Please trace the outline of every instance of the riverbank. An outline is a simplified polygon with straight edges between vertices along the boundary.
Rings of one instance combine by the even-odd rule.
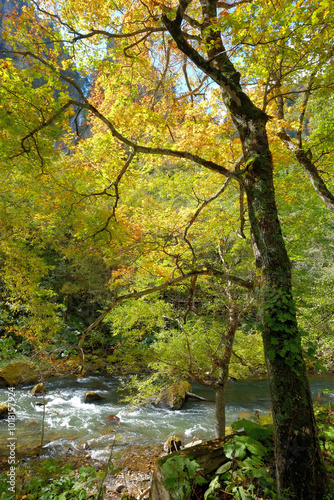
[[[94,485],[85,489],[88,498],[92,495],[96,496],[101,482],[98,475],[106,473],[106,463],[95,460],[89,453],[84,451],[72,450],[62,457],[55,457],[51,460],[43,458],[29,458],[18,461],[15,465],[16,473],[15,483],[16,489],[16,500],[23,498],[35,500],[40,493],[41,486],[52,486],[53,479],[58,480],[63,476],[69,476],[68,472],[73,471],[76,475],[79,484],[81,479],[79,471],[83,468],[93,470]],[[148,500],[155,460],[159,457],[166,454],[160,444],[149,447],[145,446],[130,446],[121,454],[116,454],[112,459],[110,472],[106,474],[103,483],[105,490],[104,500],[119,500],[127,494],[129,499]],[[5,472],[8,468],[8,461],[3,458],[0,462],[0,470]],[[8,499],[1,496],[6,490],[0,487],[0,498]],[[1,476],[0,481],[4,487],[5,480]]]
[[[97,461],[106,461],[111,448],[121,453],[131,446],[143,445],[147,447],[164,443],[170,435],[178,435],[185,444],[200,438],[205,441],[214,438],[214,407],[213,394],[199,386],[193,386],[193,391],[209,401],[187,400],[182,410],[173,411],[149,405],[134,409],[128,404],[121,401],[123,384],[126,380],[121,377],[103,376],[92,376],[81,378],[73,376],[53,377],[45,383],[45,406],[42,394],[34,396],[30,392],[33,385],[15,388],[14,392],[16,417],[15,424],[16,450],[17,458],[35,455],[34,451],[41,443],[43,428],[43,454],[48,457],[65,455],[73,450],[79,451],[85,450]],[[227,405],[226,410],[227,426],[240,418],[253,418],[255,414],[269,423],[270,399],[269,389],[267,379],[252,379],[228,382],[226,397]],[[320,392],[330,388],[331,392],[328,397],[334,398],[334,376],[328,375],[311,375],[310,380],[313,397],[315,401]],[[6,456],[8,432],[6,418],[0,421],[1,436],[0,441],[0,455]],[[89,403],[85,402],[86,391],[93,391],[102,397],[99,401]]]
[[[52,460],[43,458],[39,459],[26,459],[16,464],[16,500],[35,500],[42,497],[46,491],[55,492],[57,487],[57,494],[66,492],[66,497],[75,500],[84,498],[96,500],[102,475],[106,472],[106,464],[93,459],[89,452],[82,450],[71,450],[63,457],[56,457]],[[160,445],[153,446],[129,446],[119,457],[116,453],[112,457],[110,471],[103,479],[104,491],[104,500],[148,500],[155,461],[165,453]],[[316,405],[315,410],[316,418],[319,430],[319,437],[325,462],[329,472],[333,470],[334,464],[334,411],[329,403],[325,405]],[[262,481],[266,480],[268,489],[265,498],[275,498],[275,487],[272,475],[272,462],[273,458],[272,441],[267,439],[270,432],[270,426],[259,427],[268,434],[262,436],[261,446],[254,447],[254,438],[250,442],[250,458],[264,447],[268,449],[266,453],[267,460],[263,462],[261,470]],[[264,486],[259,481],[259,475],[246,474],[242,483],[242,488],[250,491],[253,487],[263,490]],[[0,497],[9,500],[9,496],[4,495],[5,471],[0,477]],[[93,477],[94,485],[88,482],[89,477]],[[258,424],[250,424],[249,432]],[[241,437],[246,444],[245,430]],[[334,494],[333,483],[329,494]],[[239,423],[245,427],[246,420]],[[206,477],[209,485],[210,479],[210,474]],[[259,432],[256,437],[261,440]],[[223,490],[227,486],[222,485]]]

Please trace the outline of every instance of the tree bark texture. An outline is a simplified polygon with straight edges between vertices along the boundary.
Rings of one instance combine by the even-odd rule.
[[[258,154],[249,165],[244,177],[244,183],[247,195],[249,215],[253,240],[253,245],[256,262],[262,284],[261,291],[262,295],[263,341],[270,386],[275,436],[276,474],[279,498],[319,500],[323,498],[326,487],[326,474],[318,443],[311,396],[303,358],[291,288],[291,275],[290,264],[282,236],[275,203],[271,158],[266,136],[264,124],[254,122],[253,126],[254,132],[247,139],[249,144],[254,143],[253,148],[258,150]]]
[[[226,383],[217,387],[215,391],[215,438],[225,437],[226,417],[225,413],[226,409]]]
[[[326,489],[326,473],[317,439],[317,433],[310,391],[303,358],[292,295],[290,263],[282,235],[276,206],[273,179],[272,159],[266,131],[267,115],[255,105],[243,91],[240,84],[240,75],[236,70],[228,57],[219,32],[215,29],[210,29],[213,19],[217,18],[217,0],[201,0],[202,12],[202,35],[207,47],[207,58],[205,58],[190,45],[184,37],[181,30],[182,16],[191,0],[181,0],[174,22],[164,16],[163,21],[181,51],[186,55],[221,87],[223,99],[238,132],[242,144],[245,163],[245,169],[240,175],[240,182],[246,192],[248,203],[248,211],[256,263],[261,284],[264,350],[268,369],[274,425],[276,462],[276,476],[279,499],[310,500],[322,500]]]

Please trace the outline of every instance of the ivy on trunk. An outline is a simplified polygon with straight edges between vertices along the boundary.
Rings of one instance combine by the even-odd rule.
[[[261,284],[262,302],[263,338],[266,361],[268,369],[274,422],[277,484],[279,498],[319,500],[323,498],[327,484],[326,474],[317,439],[317,431],[313,412],[312,401],[304,363],[292,294],[290,263],[281,231],[275,199],[272,157],[267,137],[266,126],[269,117],[253,103],[243,91],[240,82],[240,76],[229,59],[222,41],[221,33],[215,27],[211,29],[212,19],[217,19],[217,0],[201,0],[202,12],[202,32],[207,48],[207,59],[195,50],[184,37],[181,28],[184,12],[191,2],[181,0],[174,21],[164,16],[163,21],[180,50],[220,86],[224,101],[238,132],[242,145],[245,164],[245,170],[239,173],[239,181],[246,191],[254,254]]]

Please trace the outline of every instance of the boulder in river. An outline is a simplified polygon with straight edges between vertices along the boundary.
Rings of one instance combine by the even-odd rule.
[[[105,421],[109,423],[114,422],[119,422],[120,420],[120,418],[116,415],[112,414],[105,416]]]
[[[28,385],[29,384],[36,383],[39,375],[33,363],[25,361],[17,361],[9,364],[0,370],[0,377],[6,386],[16,386],[24,384]]]
[[[0,404],[0,419],[4,419],[8,417],[8,403],[3,403],[5,404]]]
[[[44,383],[38,383],[31,389],[30,393],[33,395],[41,394],[45,394],[46,391],[44,387]]]
[[[89,391],[85,393],[84,403],[90,403],[100,401],[104,399],[101,395],[93,391]]]
[[[191,386],[188,381],[183,381],[178,383],[174,384],[170,387],[162,392],[158,397],[156,401],[156,405],[160,407],[169,409],[174,410],[179,410],[183,405],[187,395],[187,392],[191,392]]]

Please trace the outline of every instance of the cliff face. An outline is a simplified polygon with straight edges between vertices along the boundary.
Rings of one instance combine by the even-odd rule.
[[[11,50],[11,46],[3,39],[3,33],[5,29],[6,17],[12,13],[15,8],[18,12],[19,15],[23,6],[28,4],[29,2],[18,0],[0,0],[0,50]],[[71,127],[74,132],[79,132],[81,137],[90,137],[90,132],[89,127],[83,125],[85,118],[84,113],[80,113],[76,120],[71,116],[70,121]],[[69,69],[64,71],[65,75],[77,82],[80,86],[89,87],[88,82],[82,79],[78,71]],[[0,53],[0,60],[9,57],[14,61],[17,68],[22,68],[26,66],[26,62],[24,62],[20,56],[16,56],[13,54]],[[78,101],[81,101],[81,97],[77,91],[73,86],[68,85],[68,93],[69,97]],[[37,88],[46,82],[42,79],[36,79],[32,85]],[[66,58],[65,49],[62,57]],[[57,98],[57,92],[54,92],[54,97]]]
[[[0,0],[0,50],[10,50],[11,48],[6,42],[3,38],[3,33],[5,28],[5,24],[6,18],[15,8],[19,14],[22,8],[26,2],[19,0]],[[15,61],[18,66],[22,64],[19,57],[11,55],[10,57]],[[9,57],[9,55],[0,53],[0,59],[4,58]]]

